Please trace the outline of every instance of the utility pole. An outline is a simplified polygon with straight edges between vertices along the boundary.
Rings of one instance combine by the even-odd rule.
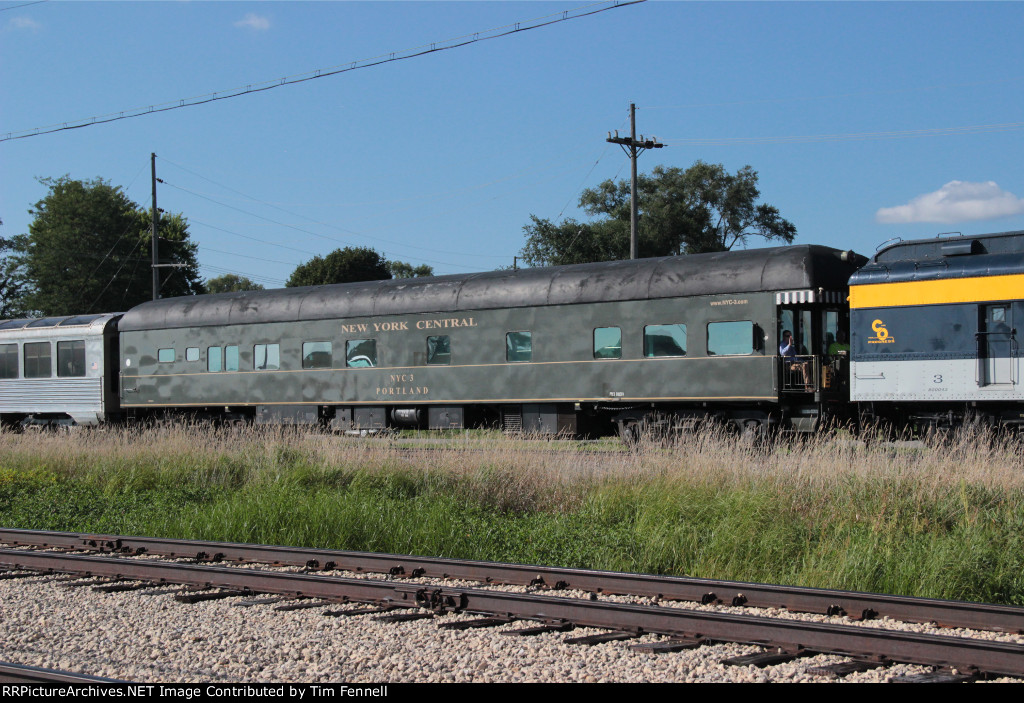
[[[157,300],[159,296],[159,261],[158,238],[158,219],[159,213],[157,205],[157,183],[155,163],[156,155],[151,152],[152,201],[151,232],[152,242],[151,246],[152,262],[152,299]]]
[[[631,228],[630,259],[638,259],[638,239],[637,230],[638,214],[637,191],[637,159],[639,154],[648,149],[665,147],[656,141],[656,136],[646,140],[642,134],[637,141],[635,117],[635,104],[631,103],[630,108],[631,134],[630,138],[620,138],[617,129],[613,138],[610,132],[606,141],[620,145],[631,160]]]

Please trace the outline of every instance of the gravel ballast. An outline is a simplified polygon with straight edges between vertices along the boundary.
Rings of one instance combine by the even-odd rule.
[[[524,627],[522,622],[491,628],[461,631],[439,629],[437,624],[476,616],[457,614],[403,623],[383,623],[371,616],[325,617],[323,611],[363,606],[349,605],[280,612],[272,604],[236,607],[243,598],[231,598],[188,605],[174,601],[169,587],[166,595],[145,595],[141,592],[100,593],[86,587],[73,589],[49,576],[0,581],[0,650],[7,661],[139,682],[348,682],[641,682],[830,681],[835,679],[808,674],[809,667],[844,661],[843,657],[820,655],[765,668],[723,666],[720,659],[761,651],[758,647],[727,644],[657,655],[630,650],[623,641],[587,646],[564,644],[563,639],[599,632],[581,627],[570,634],[554,632],[532,637],[500,636],[499,631]],[[928,667],[898,665],[846,676],[842,682],[886,681],[896,676],[928,672]],[[656,636],[645,636],[631,643],[658,640]]]

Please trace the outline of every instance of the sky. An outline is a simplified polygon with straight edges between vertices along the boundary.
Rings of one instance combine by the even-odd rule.
[[[646,2],[616,7],[612,2],[75,2],[7,0],[0,10],[0,237],[28,232],[31,207],[48,192],[39,177],[104,178],[146,208],[151,203],[150,154],[156,153],[159,207],[187,216],[204,277],[237,272],[270,288],[281,287],[297,265],[343,246],[370,246],[390,259],[431,266],[438,275],[510,267],[523,246],[530,217],[588,219],[577,206],[582,189],[629,176],[629,161],[619,146],[606,143],[609,130],[628,135],[630,102],[637,105],[637,131],[667,145],[640,155],[641,173],[658,165],[688,167],[699,159],[735,171],[749,164],[760,176],[761,197],[797,227],[797,244],[821,244],[870,254],[886,240],[1024,229],[1024,41],[1024,3]],[[125,118],[73,129],[61,129],[121,115]]]

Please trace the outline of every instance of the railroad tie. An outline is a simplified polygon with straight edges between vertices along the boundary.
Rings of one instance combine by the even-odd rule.
[[[573,644],[591,646],[608,642],[625,640],[638,638],[639,634],[633,632],[619,631],[613,631],[584,636],[566,638],[562,641],[566,644]]]
[[[330,601],[316,600],[302,600],[280,605],[275,607],[274,610],[283,612],[301,610],[327,606],[333,605]]]
[[[574,629],[575,625],[571,623],[561,623],[557,624],[549,624],[518,629],[501,631],[497,634],[509,636],[535,636],[551,632],[566,632]]]
[[[884,667],[890,665],[886,662],[862,660],[851,661],[812,667],[808,669],[808,673],[814,675],[835,677],[840,678],[854,673],[858,673]]]
[[[226,598],[251,595],[251,592],[236,590],[227,590],[223,591],[203,591],[175,594],[174,601],[185,603],[194,604],[206,601],[223,599]]]
[[[708,639],[702,638],[670,638],[672,639],[628,645],[630,650],[654,654],[670,653],[699,648],[709,643]]]
[[[513,618],[501,617],[487,617],[471,620],[456,621],[444,623],[438,625],[439,629],[457,630],[457,631],[480,628],[491,627],[506,624],[513,621]]]
[[[793,652],[789,652],[781,650],[775,650],[771,651],[754,653],[721,660],[721,664],[728,666],[754,666],[760,668],[789,662],[802,657],[811,656],[816,653],[805,650],[798,650]]]

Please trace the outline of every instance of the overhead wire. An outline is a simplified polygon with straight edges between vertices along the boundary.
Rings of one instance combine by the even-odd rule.
[[[0,12],[16,9],[29,6],[43,3],[49,0],[35,0],[31,2],[27,2],[15,5],[0,8]]]
[[[318,225],[401,249],[411,249],[451,255],[490,259],[504,259],[506,256],[446,250],[435,247],[428,247],[392,240],[364,232],[359,232],[309,217],[284,208],[276,204],[252,196],[203,175],[191,169],[163,158],[160,160],[197,177],[234,193],[252,202],[259,203]],[[547,169],[565,161],[552,161],[542,166],[526,168],[502,178],[449,192],[452,197],[468,191],[477,190]],[[357,204],[366,206],[414,200],[429,199],[437,200],[437,193],[420,198],[386,201],[373,201]],[[488,201],[522,190],[521,188],[488,198]],[[388,210],[390,215],[416,206]],[[200,197],[211,198],[210,194],[204,194],[197,191],[189,191]],[[451,210],[447,210],[431,217],[445,216]],[[444,265],[455,265],[448,262],[434,262]],[[417,222],[430,218],[420,218],[410,222]],[[462,202],[459,209],[466,207],[466,203]],[[537,183],[530,183],[528,187],[535,187]],[[576,150],[569,150],[562,155],[570,153]],[[404,221],[403,226],[410,223]],[[385,229],[393,229],[397,225]]]
[[[201,269],[210,271],[221,274],[232,274],[246,277],[255,282],[261,282],[279,285],[283,287],[287,280],[258,274],[253,274],[208,264],[200,264]]]
[[[641,3],[647,0],[607,0],[553,14],[439,41],[412,48],[349,62],[335,66],[227,90],[214,92],[157,104],[132,108],[104,115],[65,121],[46,126],[8,132],[0,137],[0,142],[37,136],[75,129],[200,105],[266,91],[283,86],[305,82],[384,64],[411,59],[430,54],[459,48],[480,42],[499,38],[605,12],[610,10]]]
[[[661,140],[666,144],[710,146],[719,146],[737,144],[766,144],[809,143],[839,141],[857,141],[883,139],[895,139],[980,133],[995,133],[1024,129],[1024,122],[940,128],[835,134],[751,137],[695,138],[672,138]]]
[[[899,89],[864,91],[824,95],[767,98],[744,100],[669,105],[637,106],[637,110],[689,109],[711,107],[733,107],[743,105],[801,102],[867,97],[882,95],[895,95],[943,90],[953,88],[977,87],[1024,81],[1024,76],[1016,76],[1007,78],[963,83],[952,83]]]
[[[275,220],[267,217],[223,202],[169,182],[164,179],[160,179],[161,183],[205,200],[273,224],[326,240],[350,246],[355,243],[351,241],[318,233],[311,230]],[[441,265],[470,269],[474,268],[427,258],[419,257],[420,261]],[[424,247],[414,247],[416,248],[431,249]]]

